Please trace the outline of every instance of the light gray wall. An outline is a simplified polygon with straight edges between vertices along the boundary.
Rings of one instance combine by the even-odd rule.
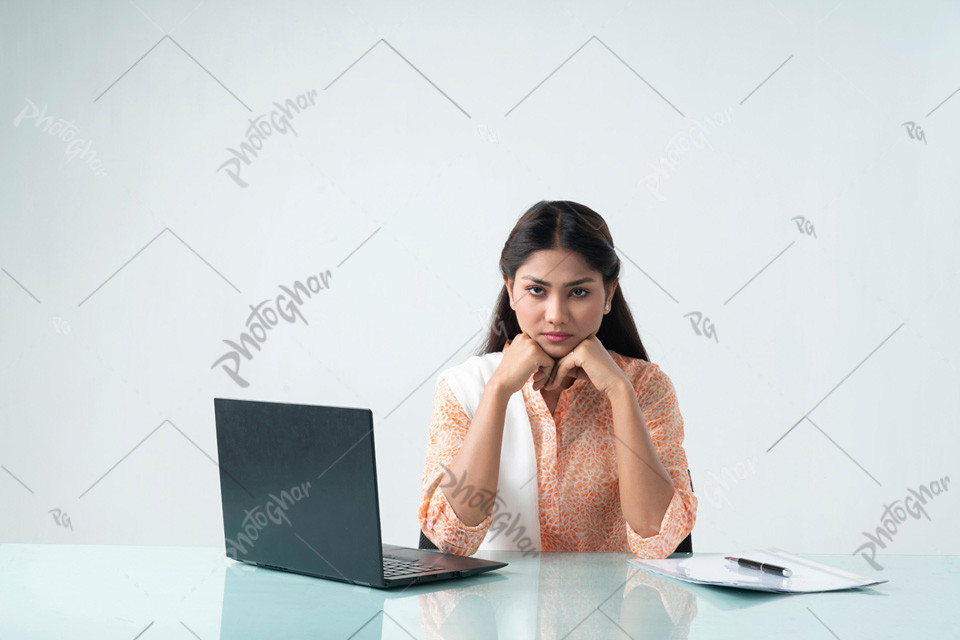
[[[853,553],[880,526],[885,507],[956,472],[958,396],[957,189],[959,9],[953,3],[781,2],[695,3],[498,3],[456,7],[446,3],[117,2],[4,4],[0,21],[3,202],[0,209],[0,488],[2,541],[222,545],[213,396],[369,407],[375,413],[384,540],[415,546],[420,480],[436,376],[474,352],[501,282],[496,262],[507,234],[522,211],[541,198],[583,201],[607,218],[625,266],[621,282],[651,356],[675,382],[686,431],[686,448],[700,505],[694,537],[698,552],[769,544],[802,553]],[[329,288],[304,301],[295,324],[280,320],[253,358],[240,364],[243,388],[215,363],[244,330],[251,307],[328,270]],[[913,516],[904,513],[883,553],[954,553],[960,510],[950,484]],[[296,132],[273,131],[236,181],[219,168],[246,137],[250,121],[301,95],[308,106],[289,120]]]

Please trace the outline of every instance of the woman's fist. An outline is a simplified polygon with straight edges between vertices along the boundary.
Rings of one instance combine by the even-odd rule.
[[[502,360],[491,379],[499,382],[505,390],[512,394],[520,390],[533,373],[534,377],[534,388],[538,390],[543,387],[556,365],[556,361],[542,349],[536,341],[525,333],[519,333],[512,339],[508,339],[503,350],[504,355]]]

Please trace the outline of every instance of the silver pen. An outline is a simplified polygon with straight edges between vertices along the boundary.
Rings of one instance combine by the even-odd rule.
[[[793,573],[790,569],[767,563],[763,563],[758,561],[742,558],[730,557],[728,556],[724,559],[736,562],[741,566],[771,573],[784,577],[788,577]]]

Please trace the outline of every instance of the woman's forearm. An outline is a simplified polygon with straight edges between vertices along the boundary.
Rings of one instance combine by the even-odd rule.
[[[660,460],[640,408],[635,390],[629,385],[624,385],[611,393],[610,398],[616,443],[616,454],[619,476],[621,504],[624,517],[632,528],[644,538],[659,533],[660,524],[673,498],[675,490],[674,482]]]
[[[492,511],[498,486],[499,466],[507,403],[512,395],[504,390],[494,377],[486,385],[474,416],[459,452],[447,467],[453,477],[444,487],[444,494],[460,520],[467,526],[475,526],[481,523]],[[480,500],[477,495],[484,496]]]

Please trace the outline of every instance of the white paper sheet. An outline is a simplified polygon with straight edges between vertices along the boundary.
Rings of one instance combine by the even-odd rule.
[[[804,593],[839,590],[883,583],[888,580],[875,580],[791,554],[777,548],[768,548],[717,554],[695,554],[686,558],[648,560],[636,558],[628,561],[636,566],[667,576],[693,583],[709,584],[755,590],[788,593]],[[791,569],[792,575],[786,578],[769,573],[743,567],[734,562],[726,560],[725,556],[740,557],[772,564]]]

